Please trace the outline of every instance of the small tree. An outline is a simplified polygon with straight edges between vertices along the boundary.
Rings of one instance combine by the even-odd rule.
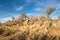
[[[55,7],[51,6],[52,7],[47,8],[46,13],[47,13],[47,17],[50,17],[50,15],[54,10],[55,12]]]
[[[23,19],[24,21],[26,17],[27,17],[25,13],[21,13],[18,18],[17,21],[21,21],[22,23]]]
[[[27,17],[25,13],[21,13],[19,17],[20,18],[26,18]]]
[[[0,27],[2,25],[1,21],[0,23]]]
[[[12,20],[15,20],[15,17],[13,15]]]
[[[59,21],[60,20],[60,16],[58,16]]]

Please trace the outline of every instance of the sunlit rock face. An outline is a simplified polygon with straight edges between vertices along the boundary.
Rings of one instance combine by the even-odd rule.
[[[0,40],[60,40],[60,20],[58,19],[53,20],[53,19],[41,16],[36,17],[29,18],[23,19],[23,17],[21,21],[21,19],[17,20],[12,20],[5,22],[7,23],[0,24]]]

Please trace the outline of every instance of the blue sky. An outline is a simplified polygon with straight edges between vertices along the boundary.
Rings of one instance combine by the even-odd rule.
[[[17,16],[21,13],[26,13],[27,15],[31,15],[35,16],[39,15],[43,15],[42,12],[44,10],[48,7],[50,6],[54,6],[56,9],[51,15],[51,17],[55,18],[56,17],[60,15],[60,0],[0,0],[0,22],[1,22],[11,19],[12,16]]]

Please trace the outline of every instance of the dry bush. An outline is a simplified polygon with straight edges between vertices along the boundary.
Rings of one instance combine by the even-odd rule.
[[[60,32],[59,28],[60,30],[59,24],[60,26],[60,20],[56,21],[58,20],[54,20],[46,17],[40,16],[37,17],[27,18],[26,19],[22,18],[22,20],[17,21],[19,20],[14,20],[8,21],[0,26],[0,40],[60,40]],[[21,24],[22,24],[22,25],[21,26]]]

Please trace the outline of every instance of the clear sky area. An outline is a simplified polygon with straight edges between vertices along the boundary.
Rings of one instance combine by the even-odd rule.
[[[27,15],[31,15],[35,16],[40,15],[46,15],[41,12],[44,11],[47,7],[52,6],[54,6],[56,9],[51,15],[52,18],[55,18],[60,15],[60,0],[0,0],[0,22],[1,22],[11,19],[12,16],[17,16],[22,13],[26,13]]]

